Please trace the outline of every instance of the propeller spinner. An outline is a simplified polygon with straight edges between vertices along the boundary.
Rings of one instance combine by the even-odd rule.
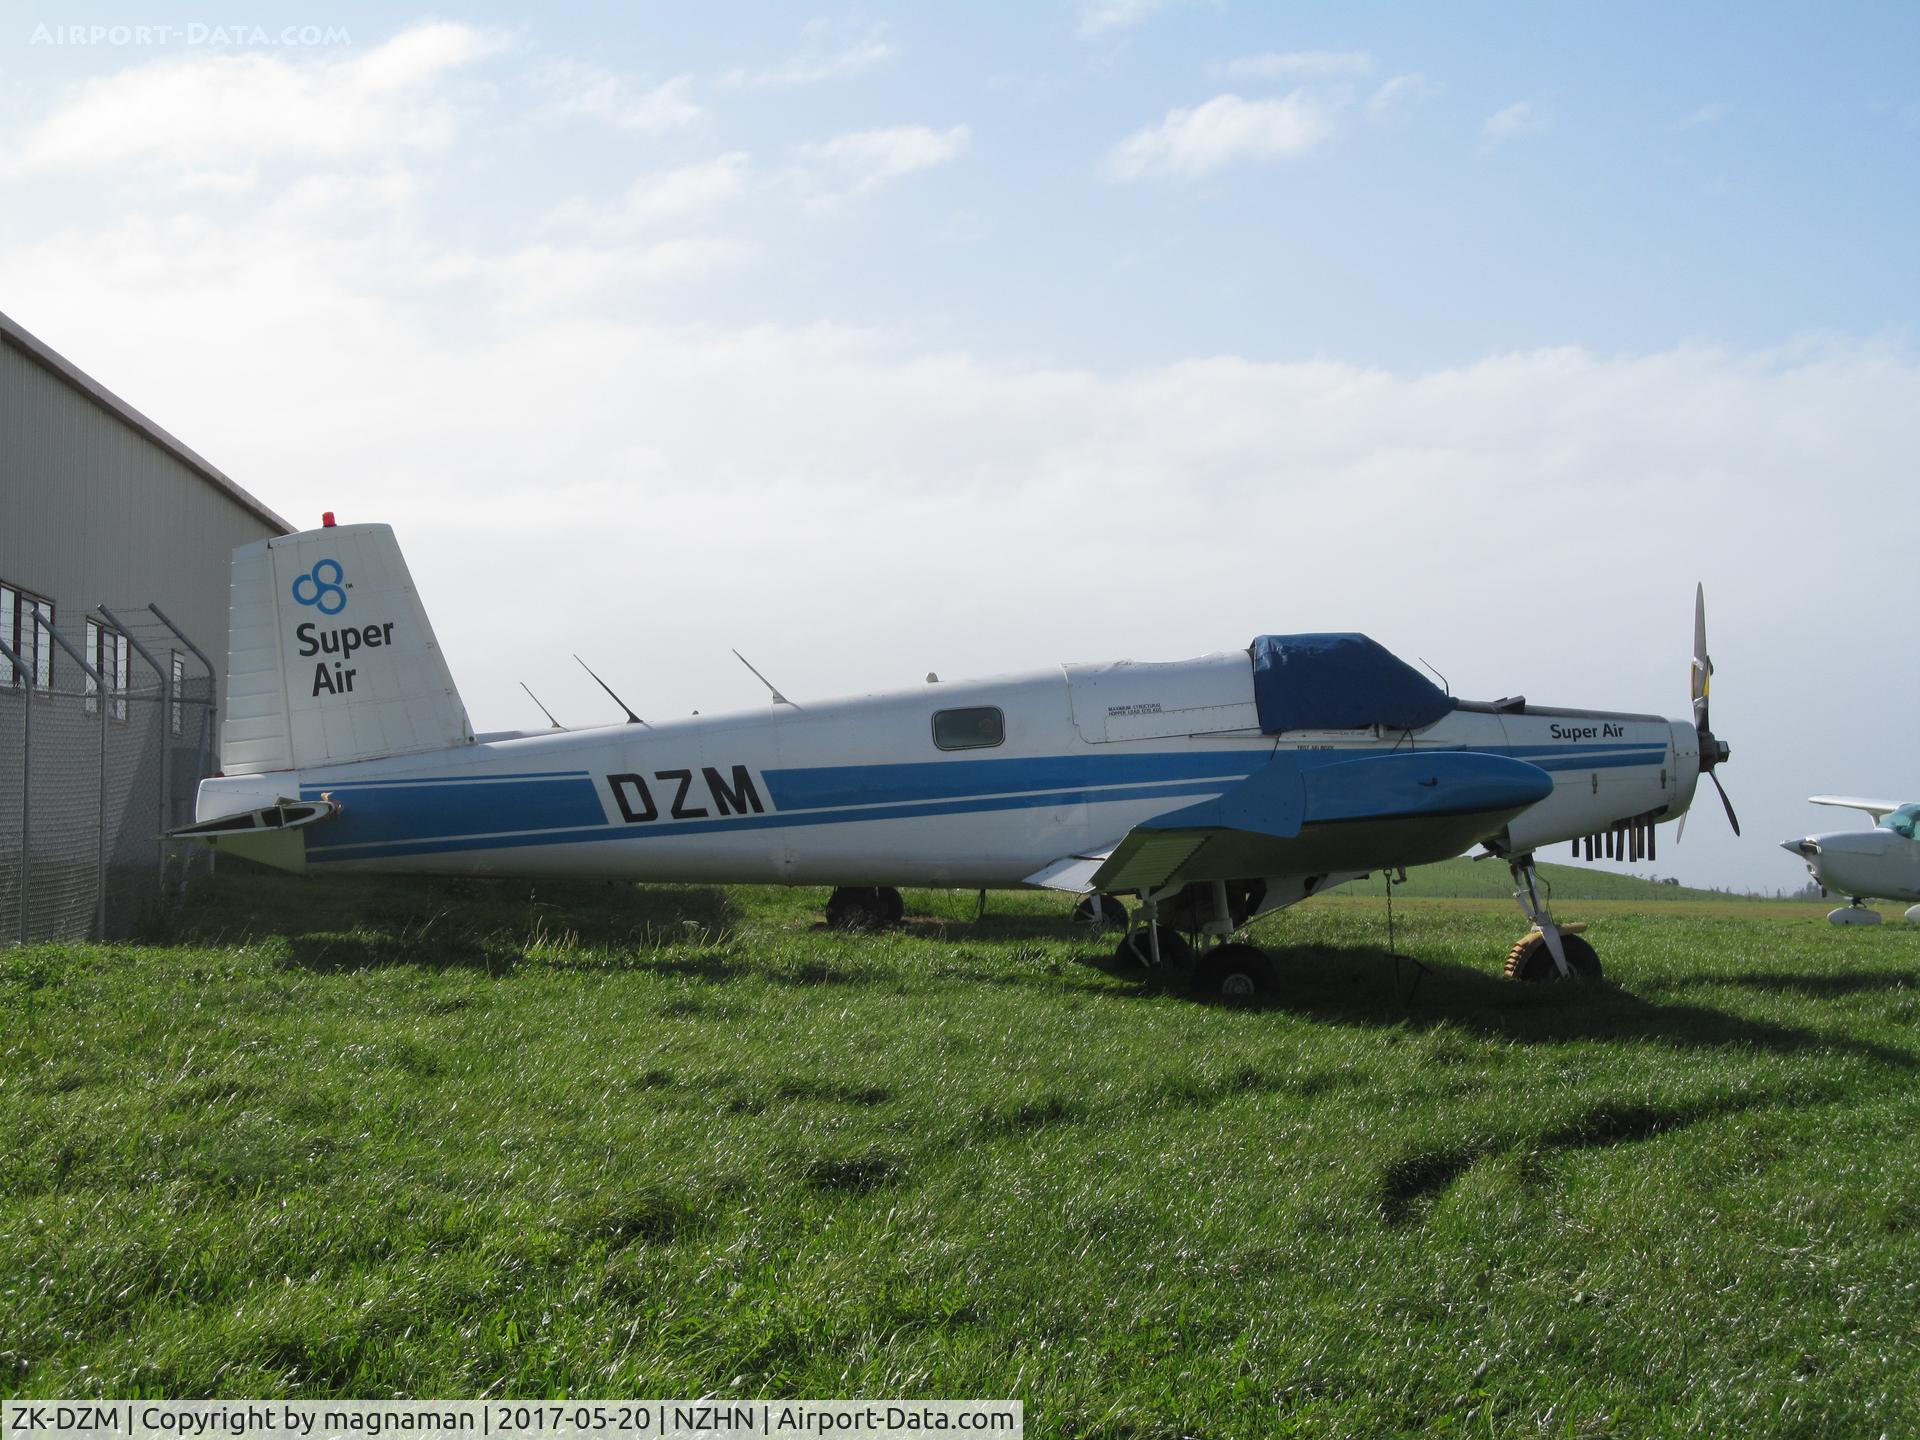
[[[1693,717],[1699,740],[1699,769],[1713,784],[1719,795],[1734,834],[1740,835],[1740,826],[1729,796],[1713,770],[1730,758],[1730,748],[1727,743],[1715,737],[1710,728],[1710,691],[1713,666],[1707,649],[1704,595],[1704,585],[1697,585],[1690,683]],[[1682,815],[1679,834],[1683,836],[1686,816]]]

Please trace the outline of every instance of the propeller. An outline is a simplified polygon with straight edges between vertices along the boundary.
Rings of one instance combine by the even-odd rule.
[[[1693,650],[1690,671],[1690,694],[1694,721],[1699,741],[1699,771],[1715,785],[1734,835],[1740,835],[1740,825],[1726,790],[1714,772],[1715,768],[1730,758],[1730,746],[1713,735],[1710,726],[1710,691],[1713,666],[1707,650],[1704,587],[1697,584],[1694,621]],[[1675,839],[1683,838],[1686,818],[1683,813]]]

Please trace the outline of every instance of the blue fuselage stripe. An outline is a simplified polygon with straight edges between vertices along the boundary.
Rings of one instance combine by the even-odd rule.
[[[1129,787],[1111,790],[1049,792],[892,806],[882,809],[825,810],[679,822],[600,825],[588,828],[501,834],[469,834],[398,844],[371,842],[348,845],[308,846],[308,858],[313,861],[340,860],[629,839],[638,840],[726,831],[782,828],[878,820],[907,819],[1008,810],[1156,799],[1172,799],[1217,794],[1220,782],[1202,781],[1183,784]]]
[[[308,837],[307,855],[313,861],[373,858],[829,824],[1217,795],[1273,759],[1274,746],[1230,750],[1057,756],[775,769],[761,771],[772,811],[704,820],[619,823],[610,821],[596,784],[587,771],[406,778],[302,784],[303,799],[328,794],[343,803],[339,817]],[[1444,747],[1440,751],[1507,755],[1554,773],[1664,765],[1668,751],[1662,743]],[[1304,769],[1403,751],[1403,746],[1288,751]]]
[[[1665,753],[1664,749],[1645,754],[1586,754],[1557,758],[1533,757],[1527,762],[1550,772],[1595,770],[1651,766],[1663,762]]]
[[[1090,754],[1011,759],[987,759],[766,770],[763,774],[772,800],[783,811],[1005,794],[1032,790],[1214,779],[1228,781],[1244,778],[1272,759],[1272,749],[1148,754]]]
[[[339,785],[322,787],[342,808],[308,852],[498,831],[507,816],[515,829],[534,830],[603,825],[606,819],[594,783],[583,774],[577,777],[503,780],[496,784],[424,784],[412,787]],[[317,798],[319,790],[303,786],[303,798]]]

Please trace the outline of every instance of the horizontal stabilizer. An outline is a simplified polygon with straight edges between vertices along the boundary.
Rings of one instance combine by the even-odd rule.
[[[170,832],[167,838],[201,841],[225,853],[281,869],[297,871],[305,869],[306,831],[338,815],[343,806],[328,797],[310,800],[279,799],[271,805],[205,820]]]
[[[1075,893],[1083,893],[1090,888],[1092,877],[1111,853],[1111,847],[1099,851],[1071,855],[1055,861],[1025,878],[1025,884]]]
[[[331,800],[323,799],[312,801],[282,800],[271,806],[199,822],[168,832],[167,839],[217,840],[260,832],[299,829],[330,819],[340,811],[340,804]]]

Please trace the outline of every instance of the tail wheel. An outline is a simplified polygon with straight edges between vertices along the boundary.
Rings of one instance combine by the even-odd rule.
[[[1227,943],[1216,946],[1201,957],[1195,971],[1193,989],[1196,996],[1237,1004],[1249,1004],[1271,995],[1275,987],[1275,977],[1271,961],[1258,947],[1243,943]]]
[[[1505,973],[1508,979],[1529,983],[1557,981],[1563,978],[1541,933],[1535,930],[1522,937],[1512,948],[1506,960]],[[1560,940],[1574,980],[1597,981],[1602,978],[1602,967],[1595,948],[1581,936],[1562,930]]]
[[[1128,919],[1126,908],[1116,897],[1106,894],[1093,894],[1082,898],[1076,905],[1071,916],[1073,924],[1095,932],[1111,929],[1125,929]]]
[[[1148,927],[1143,925],[1134,929],[1120,941],[1115,953],[1116,960],[1124,965],[1139,965],[1151,968],[1153,963],[1152,939]],[[1178,933],[1163,925],[1159,929],[1159,955],[1162,969],[1185,969],[1193,960],[1192,946]]]

